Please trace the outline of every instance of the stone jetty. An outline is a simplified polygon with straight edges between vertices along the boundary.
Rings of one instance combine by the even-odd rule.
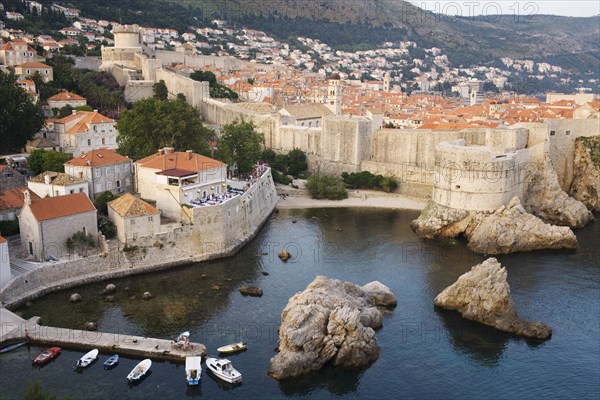
[[[88,350],[97,348],[100,352],[117,353],[123,356],[139,357],[180,362],[184,362],[187,356],[206,356],[206,347],[198,343],[191,343],[187,350],[178,349],[171,340],[128,335],[119,333],[93,332],[82,330],[59,328],[39,325],[39,317],[34,317],[28,320],[23,319],[3,308],[0,308],[0,342],[26,340],[32,344],[62,347],[72,349]]]

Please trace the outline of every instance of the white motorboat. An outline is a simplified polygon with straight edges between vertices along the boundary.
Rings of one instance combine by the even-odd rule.
[[[239,343],[234,343],[224,346],[218,348],[217,351],[224,354],[230,353],[234,353],[246,350],[247,347],[245,342],[237,342]]]
[[[195,356],[193,357],[186,357],[185,369],[186,371],[186,378],[189,385],[198,385],[201,378],[201,361],[202,361],[201,357]]]
[[[144,360],[137,364],[135,368],[127,375],[127,379],[130,381],[137,381],[141,379],[150,369],[152,363],[150,359],[144,359]]]
[[[74,368],[78,369],[80,368],[84,368],[88,366],[94,361],[97,359],[99,353],[98,349],[93,349],[87,353],[77,361],[74,367]]]
[[[229,360],[220,358],[208,357],[206,360],[206,364],[209,371],[211,371],[214,375],[223,380],[230,383],[242,383],[242,374],[235,369],[232,364]]]

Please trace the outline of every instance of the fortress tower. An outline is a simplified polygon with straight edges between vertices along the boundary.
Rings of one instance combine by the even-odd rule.
[[[102,64],[100,69],[104,71],[109,71],[114,64],[127,68],[136,69],[135,55],[142,53],[140,30],[139,25],[117,25],[112,29],[115,44],[114,47],[102,47]]]

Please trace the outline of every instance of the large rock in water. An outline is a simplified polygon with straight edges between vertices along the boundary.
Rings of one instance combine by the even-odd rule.
[[[427,205],[422,211],[419,217],[411,223],[411,227],[416,234],[420,237],[430,239],[441,237],[455,238],[464,232],[471,218],[471,213],[468,211],[449,208],[437,204],[430,200]]]
[[[374,330],[382,326],[383,315],[374,305],[390,307],[397,305],[396,298],[388,288],[378,282],[373,282],[362,287],[354,284],[319,276],[304,290],[291,298],[282,313],[282,321],[279,331],[279,352],[271,360],[269,374],[276,379],[281,379],[295,376],[320,369],[325,363],[331,363],[336,366],[353,367],[366,366],[378,358],[380,349],[377,343]]]
[[[581,201],[589,210],[600,212],[600,136],[585,138],[578,138],[575,143],[574,174],[574,179],[571,185],[570,191],[570,195],[577,200]]]
[[[503,331],[533,338],[546,339],[550,337],[552,333],[551,327],[539,322],[530,322],[518,317],[510,294],[510,288],[507,281],[507,272],[494,257],[489,259],[473,267],[470,271],[459,277],[457,281],[439,294],[435,299],[435,305],[446,309],[459,311],[463,317],[475,321],[491,326]]]
[[[530,251],[540,249],[546,249],[577,248],[578,243],[575,234],[567,227],[553,226],[545,223],[540,219],[528,213],[522,206],[518,197],[514,197],[506,208],[502,207],[491,215],[475,217],[469,225],[465,233],[468,240],[468,247],[473,251],[485,254],[504,254],[522,251]]]

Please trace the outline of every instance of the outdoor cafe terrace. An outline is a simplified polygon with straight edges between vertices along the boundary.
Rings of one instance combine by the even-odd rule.
[[[184,204],[192,208],[219,205],[228,201],[234,198],[242,195],[256,183],[270,168],[268,164],[262,163],[264,164],[258,164],[254,166],[252,172],[237,180],[228,180],[227,183],[228,189],[226,193],[218,194],[213,194],[203,197],[199,197],[191,200],[185,203]]]

